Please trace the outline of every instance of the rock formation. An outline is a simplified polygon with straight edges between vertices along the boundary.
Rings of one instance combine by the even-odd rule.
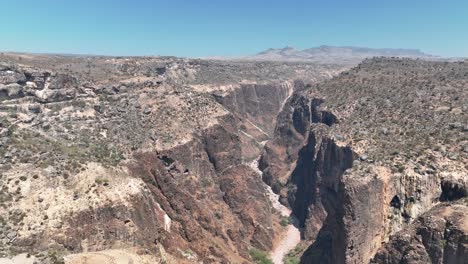
[[[418,218],[410,225],[401,231],[392,236],[389,242],[376,254],[371,263],[455,263],[466,263],[468,231],[467,226],[468,218],[468,213],[467,200],[453,203],[446,203],[436,206]]]

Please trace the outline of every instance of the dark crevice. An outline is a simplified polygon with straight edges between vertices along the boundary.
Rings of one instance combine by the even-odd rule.
[[[166,167],[168,167],[174,163],[176,161],[171,158],[165,155],[162,156],[158,156],[158,160],[159,159],[163,162]]]
[[[443,181],[442,180],[441,185],[442,192],[440,197],[439,200],[443,202],[448,201],[452,201],[457,200],[463,198],[467,196],[467,191],[464,185],[461,184],[448,181]]]
[[[0,91],[0,101],[3,100],[5,100],[9,98],[7,91],[1,90]]]
[[[393,208],[401,209],[402,205],[401,201],[398,195],[395,195],[392,199],[390,203],[390,206],[395,207]]]
[[[331,126],[337,123],[337,119],[335,115],[334,115],[330,112],[326,111],[322,111],[322,123],[327,124],[325,125]]]
[[[296,167],[291,175],[291,181],[297,188],[295,192],[288,192],[288,198],[289,202],[292,206],[293,212],[298,219],[300,227],[304,227],[307,216],[309,205],[313,203],[317,198],[317,194],[315,188],[312,187],[316,185],[315,164],[313,161],[316,143],[314,135],[309,138],[309,143],[299,151],[299,158]]]
[[[309,109],[305,108],[296,108],[293,113],[292,117],[293,125],[296,131],[303,135],[305,135],[307,131],[309,123],[305,121],[310,119],[310,113]]]
[[[211,153],[205,145],[205,149],[204,149],[206,154],[208,158],[209,163],[213,166],[214,170],[217,171],[218,169],[217,163],[215,158]]]
[[[321,203],[327,212],[334,211],[339,205],[338,188],[342,176],[345,170],[349,169],[352,165],[354,154],[350,148],[342,148],[338,146],[330,139],[325,139],[317,146],[316,134],[311,133],[307,145],[300,150],[297,164],[291,176],[290,181],[295,187],[289,191],[288,198],[294,213],[297,217],[301,227],[305,226],[306,219],[310,216],[310,205],[317,205],[319,208]],[[314,155],[318,146],[319,148],[316,156]]]
[[[318,109],[322,103],[323,104],[324,100],[320,99],[312,99],[310,108],[311,110],[311,122],[314,123],[322,123],[328,126],[331,126],[337,123],[338,121],[337,117],[332,113],[330,111],[318,110]]]

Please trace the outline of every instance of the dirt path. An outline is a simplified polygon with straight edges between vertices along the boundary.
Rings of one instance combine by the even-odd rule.
[[[265,184],[266,190],[267,188],[268,196],[274,208],[279,211],[282,216],[286,217],[290,217],[292,223],[287,226],[287,230],[283,233],[281,238],[270,253],[271,258],[275,264],[282,264],[284,258],[290,250],[294,249],[299,243],[301,239],[301,234],[299,228],[296,227],[298,223],[297,219],[293,216],[291,216],[291,210],[279,202],[279,196],[272,191],[271,187]],[[262,175],[262,173],[258,168],[258,159],[254,161],[249,165],[260,175]]]

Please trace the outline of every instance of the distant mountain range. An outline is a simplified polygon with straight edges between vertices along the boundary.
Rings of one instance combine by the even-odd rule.
[[[396,49],[386,48],[376,49],[370,48],[345,46],[341,47],[335,46],[323,46],[300,50],[288,46],[280,49],[275,49],[271,48],[252,56],[245,57],[245,59],[271,61],[304,61],[322,63],[330,63],[351,64],[358,63],[366,58],[386,56],[384,57],[402,57],[428,59],[441,59],[440,57],[428,54],[425,53],[417,49]]]
[[[286,62],[303,62],[323,64],[334,64],[352,66],[362,62],[365,58],[380,57],[398,57],[428,60],[443,61],[453,61],[468,60],[468,57],[445,57],[433,55],[425,53],[418,49],[373,48],[346,46],[333,46],[324,45],[320,46],[301,50],[290,46],[282,48],[271,48],[253,55],[231,57],[221,56],[197,57],[200,59],[204,59],[228,61],[263,61]],[[15,55],[27,55],[44,56],[48,57],[52,56],[67,57],[122,57],[120,56],[81,54],[40,53],[16,52],[0,52],[4,54]],[[169,56],[154,55],[156,56],[128,56],[131,57],[173,57]]]

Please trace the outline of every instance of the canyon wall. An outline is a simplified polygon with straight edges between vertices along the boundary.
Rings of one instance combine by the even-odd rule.
[[[279,116],[274,138],[266,146],[260,162],[266,182],[281,195],[283,203],[290,206],[304,228],[303,236],[312,243],[302,257],[302,263],[368,263],[382,246],[397,232],[408,227],[417,218],[442,201],[448,201],[447,196],[461,198],[466,196],[466,130],[464,126],[467,114],[460,110],[466,108],[466,100],[459,101],[461,94],[466,94],[465,86],[468,80],[464,74],[466,63],[442,63],[405,60],[376,59],[366,61],[357,67],[334,78],[293,94]]]
[[[251,161],[259,156],[265,143],[272,137],[276,122],[277,116],[286,101],[297,86],[290,82],[285,82],[281,83],[261,84],[241,84],[233,90],[228,92],[216,92],[214,95],[216,100],[234,115],[239,125],[239,137],[241,138],[242,150],[242,157],[247,162]]]

